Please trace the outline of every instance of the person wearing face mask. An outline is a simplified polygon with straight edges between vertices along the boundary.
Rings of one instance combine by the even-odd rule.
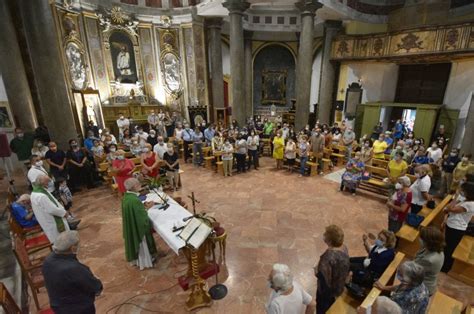
[[[467,174],[470,173],[474,173],[474,165],[470,160],[472,156],[471,154],[464,154],[462,157],[460,162],[458,162],[453,172],[453,180],[451,185],[451,189],[452,191],[456,191],[459,187],[460,184],[464,181]]]
[[[100,140],[105,143],[107,141],[111,141],[111,143],[117,144],[117,141],[115,137],[110,131],[108,128],[104,128],[103,132],[102,132]],[[107,137],[110,137],[110,139],[107,139]]]
[[[233,156],[234,148],[232,144],[230,143],[229,139],[226,139],[222,149],[223,151],[221,157],[223,164],[224,177],[231,176],[232,176],[233,160]]]
[[[387,170],[388,182],[389,184],[393,186],[398,180],[398,179],[406,174],[408,169],[408,164],[403,160],[404,154],[404,153],[400,151],[396,151],[396,152],[393,159],[388,162],[386,172]]]
[[[300,175],[298,176],[302,177],[305,176],[306,164],[308,160],[310,145],[307,140],[307,139],[306,135],[302,134],[301,134],[298,141],[297,150],[300,161]]]
[[[343,173],[341,181],[340,189],[341,193],[345,188],[349,190],[355,196],[357,186],[360,181],[365,168],[365,164],[361,161],[360,156],[361,156],[360,152],[356,152],[354,157],[349,160],[346,165],[346,171]]]
[[[411,213],[417,214],[429,200],[432,200],[432,197],[429,193],[431,185],[431,179],[429,175],[428,176],[429,166],[427,165],[422,165],[415,168],[415,173],[416,179],[410,188],[413,194],[411,209]]]
[[[424,268],[420,265],[413,261],[406,261],[398,267],[397,274],[396,276],[400,284],[389,286],[385,286],[378,281],[373,285],[377,288],[383,291],[391,292],[391,300],[397,303],[401,308],[403,313],[421,314],[426,312],[429,302],[429,291],[423,282],[424,280]]]
[[[452,193],[454,192],[451,188],[453,180],[453,173],[457,165],[461,160],[457,149],[453,148],[449,154],[443,158],[441,163],[442,167],[442,185],[440,190],[439,195],[443,197],[445,193]]]
[[[350,126],[347,126],[342,136],[342,143],[346,148],[346,158],[349,159],[350,159],[352,155],[351,156],[352,150],[352,146],[355,140],[355,134]]]
[[[162,136],[158,136],[158,142],[153,148],[153,150],[160,159],[163,159],[163,156],[166,151],[167,148],[166,147],[165,141]]]
[[[80,147],[75,139],[71,139],[69,142],[71,148],[67,151],[66,155],[68,162],[68,169],[70,180],[70,184],[68,184],[71,188],[71,190],[76,191],[79,187],[83,185],[87,185],[88,190],[89,189],[94,187],[93,176],[93,170],[91,164],[88,159],[88,154],[87,150]]]
[[[248,152],[247,142],[243,136],[239,134],[237,140],[235,144],[235,155],[237,163],[237,169],[238,173],[245,173],[246,171],[246,166],[245,162],[246,156]]]
[[[273,140],[273,157],[276,161],[276,166],[277,170],[278,170],[283,168],[283,156],[285,143],[280,130],[276,131],[276,135]]]
[[[407,135],[406,139],[405,140],[405,144],[408,146],[410,146],[414,144],[414,134],[413,132],[409,132]]]
[[[149,125],[149,129],[150,131],[156,129],[157,126],[159,122],[159,118],[156,114],[154,110],[151,110],[148,116],[147,117],[147,121]]]
[[[445,217],[441,227],[445,234],[446,246],[444,249],[444,262],[441,271],[447,273],[451,270],[454,260],[452,256],[456,248],[466,232],[469,223],[474,215],[474,182],[465,182],[460,187],[460,194],[462,197],[462,201],[457,199],[453,200],[449,205],[444,208]]]
[[[390,149],[391,149],[394,142],[394,140],[391,136],[391,132],[390,131],[386,131],[384,135],[384,140],[387,144],[387,148],[388,147],[385,152],[388,153],[390,153]]]
[[[195,127],[192,138],[193,146],[193,162],[196,167],[200,167],[202,165],[203,161],[203,150],[202,152],[203,142],[204,136],[199,127]]]
[[[136,136],[138,136],[139,145],[142,147],[144,147],[147,142],[148,137],[148,133],[143,131],[143,129],[142,127],[138,127]]]
[[[316,294],[317,312],[315,313],[321,314],[326,312],[340,295],[343,294],[345,283],[349,276],[350,262],[347,248],[344,244],[344,232],[339,226],[331,225],[326,227],[322,237],[324,242],[327,246],[326,250],[320,257],[318,264],[314,266],[314,273],[317,278],[317,290]]]
[[[413,159],[412,164],[412,168],[417,167],[421,165],[427,165],[433,162],[433,161],[430,157],[426,155],[425,148],[422,146],[420,146],[417,151],[414,158]]]
[[[51,253],[45,259],[41,268],[51,307],[54,313],[71,313],[72,308],[77,313],[95,313],[95,298],[100,295],[103,289],[103,285],[99,279],[95,277],[91,270],[85,265],[78,261],[77,256],[80,244],[79,235],[77,231],[65,231],[58,236],[54,242]]]
[[[374,154],[373,151],[372,147],[370,145],[370,140],[365,140],[362,145],[360,153],[361,153],[361,161],[364,162],[365,165],[372,165],[372,159]]]
[[[442,158],[443,153],[441,149],[440,147],[439,149],[437,142],[433,142],[431,146],[427,150],[427,156],[432,159],[432,163],[437,164]]]
[[[181,186],[180,182],[179,165],[179,157],[172,144],[168,142],[167,147],[167,151],[164,153],[163,158],[164,164],[165,162],[166,175],[172,187],[175,191]]]
[[[31,150],[31,155],[35,155],[39,157],[44,161],[46,156],[46,154],[49,150],[48,146],[44,145],[44,144],[41,140],[37,139],[34,142],[33,148]],[[48,163],[47,162],[43,162],[43,166],[48,172],[50,168]]]
[[[293,313],[314,313],[315,311],[316,304],[310,295],[302,288],[300,284],[293,280],[292,274],[288,266],[284,264],[274,264],[268,278],[268,282],[269,286],[272,290],[269,300],[266,305],[266,314]]]
[[[154,130],[150,130],[149,134],[147,138],[147,143],[151,145],[153,147],[157,144],[157,140],[156,131]]]
[[[194,131],[189,127],[191,126],[187,123],[184,124],[183,139],[184,143],[183,145],[184,157],[184,161],[186,164],[191,157],[190,146],[192,143],[193,145],[193,141]]]
[[[119,135],[122,136],[125,129],[130,129],[130,120],[123,115],[123,113],[119,113],[119,117],[116,121],[119,131]]]
[[[312,132],[310,139],[309,137],[310,147],[310,153],[312,157],[314,157],[316,163],[318,163],[318,167],[321,171],[322,165],[321,158],[322,158],[324,150],[325,139],[321,132],[321,128],[316,128],[314,132]]]
[[[115,154],[117,150],[117,145],[113,144],[112,144],[108,147],[106,147],[107,155],[106,160],[111,166],[113,159],[114,161],[116,157]]]
[[[395,191],[387,202],[387,207],[389,211],[388,220],[388,230],[395,233],[399,231],[403,224],[408,213],[410,209],[413,195],[410,188],[411,182],[407,176],[403,176],[399,177],[395,185]]]
[[[393,129],[394,139],[396,140],[400,140],[403,136],[405,129],[404,125],[403,124],[400,119],[398,119],[395,124],[395,125]]]
[[[30,158],[30,162],[31,166],[28,172],[27,176],[29,181],[31,185],[33,185],[37,178],[40,176],[44,175],[49,176],[48,172],[46,170],[43,166],[44,163],[39,156],[33,154]],[[54,192],[55,188],[53,179],[49,181],[49,185],[47,188],[50,193]]]
[[[175,128],[174,131],[174,138],[179,141],[182,141],[183,139],[183,131],[184,131],[181,123],[177,123]]]
[[[66,161],[67,161],[66,155],[64,151],[58,149],[56,142],[50,142],[48,145],[49,149],[45,155],[45,160],[49,165],[52,176],[56,179],[60,177],[67,177]]]
[[[260,139],[258,134],[256,134],[255,130],[251,129],[250,133],[247,139],[248,154],[249,158],[248,163],[248,170],[250,170],[252,164],[254,165],[254,169],[258,171],[259,163],[259,158],[258,154],[259,150],[259,145]]]
[[[269,138],[271,137],[274,130],[274,124],[266,118],[264,120],[263,133],[263,137],[265,138]]]
[[[133,177],[133,171],[135,166],[132,160],[125,158],[125,153],[123,150],[119,150],[114,153],[116,158],[112,161],[112,165],[111,172],[114,176],[115,182],[117,185],[118,192],[122,195],[126,190],[124,183],[126,180]]]
[[[205,143],[206,141],[206,146],[211,146],[212,140],[214,138],[215,134],[215,129],[213,124],[209,124],[209,126],[205,129],[203,133],[204,133]]]
[[[444,255],[443,251],[446,243],[444,235],[437,227],[429,226],[420,230],[420,249],[416,254],[414,261],[423,267],[425,275],[424,282],[431,296],[436,292],[438,275],[443,265],[444,259]]]
[[[148,177],[155,178],[159,173],[159,162],[160,160],[161,159],[157,158],[157,154],[152,150],[152,147],[148,142],[142,150],[141,159],[142,171],[141,169],[142,174]]]
[[[130,152],[136,157],[140,157],[142,152],[143,147],[140,144],[140,138],[137,136],[136,136],[132,138],[132,140],[130,148]]]
[[[18,160],[26,165],[28,162],[31,154],[31,150],[33,146],[34,139],[33,135],[29,133],[25,133],[21,128],[16,128],[14,132],[14,138],[10,142],[10,147],[11,151],[17,155]]]
[[[394,248],[396,243],[396,238],[393,232],[383,229],[378,235],[373,244],[369,243],[369,237],[374,235],[370,235],[364,234],[362,238],[364,247],[369,256],[362,257],[350,257],[350,270],[352,274],[351,282],[366,288],[370,288],[373,284],[383,273],[395,257],[395,252]]]

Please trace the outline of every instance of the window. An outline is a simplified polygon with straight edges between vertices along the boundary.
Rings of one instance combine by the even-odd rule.
[[[281,16],[280,16],[278,17],[277,18],[277,24],[284,24],[284,22],[285,18]]]
[[[265,19],[265,24],[271,24],[272,22],[272,17],[270,16],[266,16]]]
[[[252,23],[256,24],[260,23],[260,16],[253,16],[252,19]]]
[[[290,24],[292,25],[296,25],[297,23],[297,17],[290,17]]]

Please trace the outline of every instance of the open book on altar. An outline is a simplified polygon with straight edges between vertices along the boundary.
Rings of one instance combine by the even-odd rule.
[[[207,238],[211,232],[212,228],[208,226],[208,225],[197,218],[192,218],[191,220],[179,235],[180,238],[184,240],[187,244],[191,245],[193,248],[198,249]]]

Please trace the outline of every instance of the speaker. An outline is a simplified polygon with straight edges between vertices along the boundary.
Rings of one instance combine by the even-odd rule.
[[[4,133],[0,133],[0,157],[9,157],[11,156],[11,152],[8,141],[7,135]]]

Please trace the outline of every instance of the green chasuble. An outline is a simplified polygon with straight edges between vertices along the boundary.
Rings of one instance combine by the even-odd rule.
[[[130,262],[138,259],[139,246],[145,236],[149,251],[151,255],[155,254],[157,252],[154,240],[151,231],[151,224],[145,208],[143,204],[140,200],[137,195],[129,192],[126,192],[123,197],[122,202],[123,235],[125,246],[125,253],[127,261]]]

